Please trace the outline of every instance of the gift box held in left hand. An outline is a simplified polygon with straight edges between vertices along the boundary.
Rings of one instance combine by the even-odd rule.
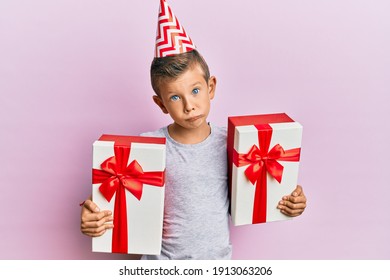
[[[108,231],[101,236],[92,238],[92,251],[97,252],[140,254],[160,254],[161,248],[164,204],[165,151],[165,138],[104,135],[94,142],[93,149],[92,199],[101,210],[112,210],[114,228]]]
[[[285,114],[276,114],[228,117],[228,149],[229,171],[229,190],[231,205],[231,216],[234,225],[243,225],[290,219],[291,218],[281,213],[277,206],[283,196],[290,195],[297,185],[302,135],[302,126]]]

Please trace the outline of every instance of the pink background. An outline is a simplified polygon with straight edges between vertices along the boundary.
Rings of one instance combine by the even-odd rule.
[[[213,123],[226,127],[228,115],[286,112],[304,126],[302,159],[299,177],[309,200],[307,209],[303,216],[292,221],[231,228],[234,259],[390,259],[390,222],[389,211],[390,185],[388,181],[390,79],[390,2],[349,0],[307,1],[211,1],[207,0],[187,1],[169,0],[170,5],[208,62],[212,73],[218,77],[217,93],[209,119]],[[0,228],[0,259],[114,259],[127,257],[100,253],[91,253],[91,240],[79,232],[79,205],[90,193],[92,142],[103,133],[120,134],[134,134],[157,129],[170,121],[152,102],[152,91],[149,80],[149,67],[152,59],[159,1],[45,0],[1,0],[0,5],[0,202],[2,213]]]

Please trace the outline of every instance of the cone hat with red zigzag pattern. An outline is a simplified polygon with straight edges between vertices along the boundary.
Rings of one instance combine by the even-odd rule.
[[[155,57],[157,58],[175,55],[188,52],[196,48],[184,29],[177,19],[172,10],[165,0],[160,0],[160,6],[157,31],[156,42]]]

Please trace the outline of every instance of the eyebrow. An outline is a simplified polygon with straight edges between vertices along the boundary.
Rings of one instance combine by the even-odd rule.
[[[193,87],[197,85],[202,85],[202,83],[198,81],[199,82],[195,82],[195,83],[190,86]]]

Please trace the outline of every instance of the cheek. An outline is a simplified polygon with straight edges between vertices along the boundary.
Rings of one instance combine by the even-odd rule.
[[[181,108],[180,104],[170,104],[166,107],[167,109],[170,113],[172,115],[177,115],[181,109]]]
[[[210,100],[209,96],[205,96],[202,100],[202,105],[205,107],[210,107]]]

